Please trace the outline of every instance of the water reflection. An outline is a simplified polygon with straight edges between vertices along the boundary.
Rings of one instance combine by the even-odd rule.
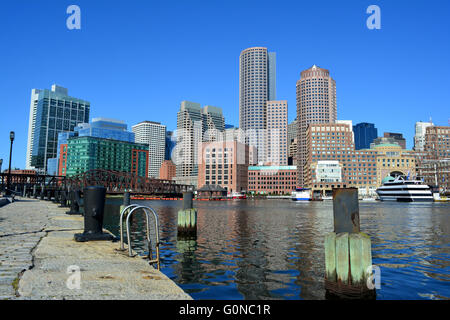
[[[323,237],[333,229],[332,201],[295,203],[289,201],[267,200],[245,201],[194,202],[198,212],[198,230],[196,239],[177,239],[177,213],[181,206],[181,201],[142,201],[138,203],[151,206],[157,211],[160,220],[161,258],[161,270],[196,299],[323,299],[325,295],[323,280],[324,268]],[[377,291],[377,299],[416,299],[449,298],[450,264],[449,244],[450,226],[448,204],[420,204],[368,203],[360,202],[361,230],[371,236],[373,251],[373,260],[381,269],[382,289]],[[138,214],[132,227],[132,246],[139,252],[146,253],[145,232],[145,220]],[[118,202],[108,202],[105,227],[118,235]]]

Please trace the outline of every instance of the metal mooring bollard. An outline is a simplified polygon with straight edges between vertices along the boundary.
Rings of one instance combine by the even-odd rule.
[[[59,201],[59,190],[55,190],[54,192],[54,196],[52,202],[54,203],[58,203]]]
[[[182,210],[178,211],[178,222],[177,235],[185,237],[195,237],[197,233],[197,209],[193,208],[193,191],[188,191],[183,193],[183,206]]]
[[[79,201],[80,197],[80,191],[78,190],[72,190],[69,192],[70,200],[70,210],[66,212],[66,214],[73,215],[77,214],[81,214],[80,209],[80,205]]]
[[[370,237],[360,231],[358,192],[358,188],[339,188],[333,190],[333,204],[334,232],[330,233],[325,236],[325,286],[327,299],[372,299],[376,298],[376,294],[375,289],[369,288],[368,281],[371,281],[371,269],[372,263],[371,244]]]
[[[86,187],[83,191],[84,195],[84,206],[85,210],[84,217],[84,233],[80,234],[75,234],[74,237],[75,241],[80,242],[92,241],[107,240],[113,240],[114,236],[111,234],[103,232],[103,223],[104,211],[106,195],[106,188],[99,186]]]
[[[67,207],[67,194],[66,190],[62,189],[64,190],[61,190],[60,197],[60,203],[59,207],[63,208],[66,207]]]

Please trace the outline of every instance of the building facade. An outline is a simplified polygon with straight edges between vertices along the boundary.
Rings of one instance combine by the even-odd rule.
[[[430,122],[416,122],[415,126],[414,147],[414,151],[418,152],[422,152],[424,151],[425,141],[426,128],[432,126],[433,126],[433,124],[430,119]]]
[[[125,122],[121,120],[112,119],[108,118],[93,118],[90,123],[82,123],[77,125],[74,130],[76,136],[87,136],[108,139],[131,142],[135,142],[135,135],[133,132],[127,131],[127,126]]]
[[[239,62],[239,127],[247,133],[246,142],[248,145],[258,147],[258,161],[264,162],[266,158],[265,151],[265,133],[267,118],[266,102],[272,100],[276,100],[276,54],[273,52],[268,52],[267,48],[263,47],[252,47],[244,50],[240,53]]]
[[[247,169],[249,165],[249,146],[236,141],[217,141],[213,142],[204,142],[200,143],[199,148],[201,152],[199,167],[198,181],[197,185],[200,188],[206,185],[218,185],[227,189],[228,192],[246,192],[248,183],[248,174]]]
[[[123,141],[84,136],[82,137],[76,137],[68,138],[68,145],[61,145],[60,161],[61,167],[61,175],[71,176],[83,173],[90,170],[99,169],[131,173],[144,177],[148,177],[148,146],[145,144],[140,144]]]
[[[276,195],[290,194],[296,188],[297,178],[297,170],[296,166],[248,166],[248,191],[257,194],[278,194]]]
[[[273,165],[287,165],[288,159],[288,140],[287,136],[288,122],[288,105],[286,100],[282,100],[278,101],[267,101],[266,111],[267,113],[266,144],[266,163]]]
[[[423,152],[416,152],[416,170],[418,175],[423,179],[426,184],[439,187],[439,193],[450,194],[450,133],[450,126],[428,126],[426,128]]]
[[[300,78],[297,82],[296,87],[297,111],[298,126],[297,137],[297,152],[298,186],[305,186],[304,171],[308,156],[306,132],[310,124],[321,123],[334,123],[337,119],[336,86],[335,80],[330,75],[329,70],[317,67],[315,64],[312,67],[301,72]]]
[[[411,150],[406,150],[397,144],[380,144],[373,147],[377,151],[377,186],[381,186],[383,179],[389,176],[395,177],[400,175],[410,177],[412,180],[416,175],[415,152]]]
[[[396,144],[400,146],[404,149],[406,149],[406,141],[401,133],[395,133],[385,132],[383,136],[384,137],[378,137],[375,139],[373,141],[370,145],[370,148],[373,148],[378,145],[385,144]]]
[[[31,95],[26,161],[26,169],[35,169],[41,173],[47,172],[47,161],[52,158],[56,158],[57,152],[58,134],[61,132],[73,131],[77,124],[89,122],[90,107],[90,103],[87,101],[68,96],[68,89],[53,84],[51,90],[33,89]]]
[[[357,187],[360,194],[364,194],[374,195],[377,185],[376,157],[377,151],[368,149],[355,150],[354,146],[352,126],[345,123],[324,123],[322,124],[310,124],[307,129],[306,134],[306,148],[307,152],[305,168],[305,182],[304,186],[312,188],[314,196],[326,195],[330,195],[333,188],[338,188]],[[324,178],[328,173],[330,178]],[[338,178],[340,172],[341,179]]]
[[[159,173],[159,179],[170,180],[172,180],[176,175],[176,167],[174,163],[170,160],[164,160],[160,168]]]
[[[148,177],[157,178],[159,177],[159,171],[165,157],[166,130],[166,126],[158,122],[148,121],[143,121],[131,127],[135,137],[135,141],[134,142],[142,144],[147,144],[149,153],[149,160]]]
[[[353,126],[353,130],[355,141],[355,148],[356,150],[365,149],[369,149],[370,145],[373,141],[375,139],[378,137],[378,131],[374,124],[372,123],[368,123],[362,122],[364,123],[359,123]]]

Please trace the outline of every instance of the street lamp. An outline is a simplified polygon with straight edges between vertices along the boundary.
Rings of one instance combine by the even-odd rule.
[[[15,135],[14,131],[11,131],[10,134],[10,138],[11,142],[10,147],[9,167],[8,173],[8,177],[7,186],[6,195],[10,195],[11,174],[11,166],[12,152],[13,140],[14,142]]]
[[[3,159],[0,159],[0,168],[1,182],[2,182],[1,185],[0,192],[2,192],[3,188],[4,179],[2,174],[1,168],[2,168]]]

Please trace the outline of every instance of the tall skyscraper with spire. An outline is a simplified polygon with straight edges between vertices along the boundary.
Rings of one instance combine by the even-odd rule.
[[[297,153],[298,186],[304,186],[304,167],[307,161],[306,138],[306,131],[309,124],[320,123],[334,123],[337,119],[336,86],[335,80],[331,78],[329,70],[313,65],[312,67],[301,72],[300,78],[297,82],[296,87],[297,113],[298,126]]]
[[[273,52],[268,52],[267,48],[263,47],[254,47],[243,50],[240,55],[239,62],[239,127],[247,133],[246,143],[258,149],[258,162],[266,161],[266,137],[265,133],[267,126],[267,101],[271,101],[276,100],[276,54]]]

